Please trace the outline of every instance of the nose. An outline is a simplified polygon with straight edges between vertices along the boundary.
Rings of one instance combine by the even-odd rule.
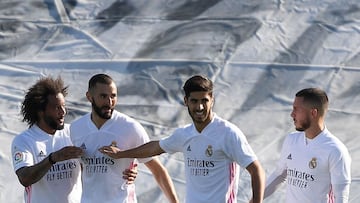
[[[200,103],[197,108],[199,110],[203,110],[204,108],[204,104]]]
[[[107,104],[111,105],[112,101],[111,97],[108,97],[106,101]]]
[[[106,96],[105,103],[105,104],[111,106],[113,103],[113,98],[109,96],[107,98]]]
[[[295,114],[293,110],[290,114],[290,115],[293,119],[295,116]]]
[[[110,105],[113,106],[115,105],[116,101],[116,97],[110,97]]]
[[[65,106],[62,106],[60,109],[60,113],[61,115],[65,115],[67,111]]]

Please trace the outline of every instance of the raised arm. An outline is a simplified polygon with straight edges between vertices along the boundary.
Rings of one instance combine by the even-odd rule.
[[[106,154],[111,157],[116,159],[123,158],[144,158],[159,155],[165,152],[160,146],[158,141],[151,141],[149,142],[144,144],[138,147],[131,149],[123,151],[119,151],[121,150],[116,147],[112,146],[104,146],[99,149],[100,152]]]

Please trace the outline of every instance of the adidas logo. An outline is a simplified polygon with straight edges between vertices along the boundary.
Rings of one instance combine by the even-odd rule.
[[[46,157],[45,153],[43,151],[40,151],[39,155],[38,153],[38,157]]]
[[[85,143],[81,143],[83,144],[80,146],[81,149],[86,150],[86,146]]]
[[[187,148],[187,151],[191,151],[190,144]]]
[[[287,159],[292,160],[292,157],[290,153],[287,157]]]

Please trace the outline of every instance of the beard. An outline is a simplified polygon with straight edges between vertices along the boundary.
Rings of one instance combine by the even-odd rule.
[[[304,131],[308,129],[311,125],[310,118],[308,117],[300,123],[300,126],[295,126],[295,129],[298,131]]]
[[[107,109],[111,107],[108,107],[104,106],[100,107],[95,104],[95,102],[94,102],[91,103],[92,107],[92,108],[94,111],[100,118],[105,119],[110,119],[112,115],[114,109],[112,108],[110,112],[111,113],[103,112],[102,111],[103,109]],[[94,101],[94,99],[92,100]]]
[[[64,129],[64,123],[60,124],[52,117],[48,116],[45,116],[44,119],[45,123],[52,129],[56,130],[60,130]]]

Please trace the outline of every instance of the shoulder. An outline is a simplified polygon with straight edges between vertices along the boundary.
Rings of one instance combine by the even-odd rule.
[[[295,141],[296,140],[303,139],[305,137],[305,133],[304,132],[297,131],[289,133],[286,137],[286,139]]]
[[[14,137],[12,141],[13,144],[19,142],[21,142],[26,139],[26,138],[30,132],[30,130],[28,129],[24,131]]]
[[[131,123],[136,123],[137,121],[133,118],[128,115],[125,114],[118,111],[114,110],[112,114],[111,120],[114,122],[118,122]]]
[[[27,129],[16,136],[14,138],[12,141],[12,148],[30,148],[34,143],[38,142],[38,137],[35,131],[34,130],[34,126]]]
[[[71,125],[71,128],[74,126],[82,125],[87,122],[90,118],[90,114],[92,113],[88,113],[84,115],[71,122],[70,127]]]
[[[235,124],[230,121],[215,115],[213,122],[213,124],[217,131],[221,131],[223,135],[224,134],[230,134],[239,135],[243,135],[243,133],[239,127]]]
[[[218,116],[215,114],[212,123],[213,121],[213,125],[214,125],[218,128],[223,128],[236,129],[238,128],[234,123],[230,122],[230,121]]]
[[[330,132],[326,130],[324,137],[322,141],[325,146],[330,150],[331,150],[332,154],[342,155],[344,154],[348,154],[348,150],[344,143],[338,138],[335,136]]]
[[[192,131],[194,127],[193,124],[186,124],[186,125],[179,127],[175,129],[173,134],[177,134],[181,133],[188,132]]]
[[[120,112],[114,110],[112,120],[113,118],[114,123],[120,124],[120,122],[122,126],[125,126],[139,128],[139,127],[142,128],[142,126],[140,122],[134,118],[130,116]]]

